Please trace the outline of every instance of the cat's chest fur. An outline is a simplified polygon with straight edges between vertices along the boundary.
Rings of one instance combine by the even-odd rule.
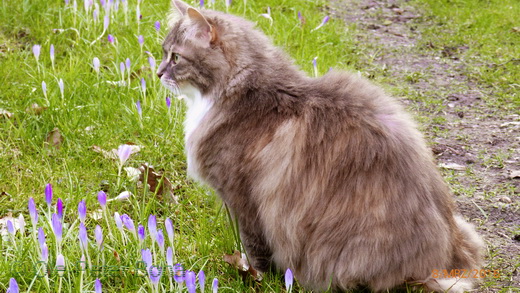
[[[181,86],[180,88],[187,106],[187,110],[184,123],[184,127],[186,151],[188,168],[188,175],[199,181],[203,181],[200,175],[199,168],[199,161],[196,155],[197,146],[199,141],[195,137],[194,133],[200,129],[204,118],[211,109],[213,104],[211,98],[205,96],[195,87],[191,85]]]

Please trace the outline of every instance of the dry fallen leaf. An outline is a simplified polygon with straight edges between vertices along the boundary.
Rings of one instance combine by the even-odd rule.
[[[8,119],[12,118],[13,114],[10,112],[9,112],[6,110],[0,108],[0,117],[3,117]]]
[[[139,179],[140,182],[145,182],[145,175],[146,177],[146,182],[148,185],[150,191],[155,193],[158,195],[169,195],[177,205],[177,198],[174,194],[174,189],[171,182],[168,178],[164,176],[163,172],[159,171],[155,171],[153,167],[145,163],[138,168],[139,172],[140,170]]]
[[[60,132],[58,128],[54,128],[51,132],[48,133],[45,140],[45,144],[48,146],[51,146],[57,149],[59,149],[61,146],[64,140],[64,139]]]
[[[459,171],[463,171],[467,168],[464,166],[460,165],[456,163],[442,163],[438,165],[440,166],[439,167],[446,169],[454,170]]]
[[[48,108],[46,107],[42,107],[37,104],[38,103],[33,103],[27,108],[26,109],[26,113],[30,114],[39,115],[45,110]]]
[[[223,259],[224,261],[232,266],[238,270],[240,275],[244,278],[250,276],[256,281],[262,281],[262,274],[249,265],[248,261],[245,254],[241,253],[236,249],[233,254],[224,254]]]

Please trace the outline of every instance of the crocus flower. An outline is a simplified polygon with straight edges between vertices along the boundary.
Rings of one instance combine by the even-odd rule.
[[[14,235],[15,233],[15,229],[13,224],[11,220],[7,220],[7,230],[9,234]]]
[[[144,43],[144,39],[143,35],[139,35],[138,38],[138,42],[140,46],[141,44],[141,47]]]
[[[155,285],[157,285],[162,275],[162,269],[163,268],[159,269],[155,266],[152,265],[148,270],[149,275],[151,282]]]
[[[97,74],[98,73],[99,75],[100,69],[100,60],[96,57],[94,57],[93,60],[93,67]]]
[[[18,219],[20,233],[23,235],[25,234],[25,226],[26,224],[23,216],[20,212]]]
[[[170,97],[166,97],[165,101],[166,103],[166,105],[169,109],[171,106],[171,98]]]
[[[273,21],[273,20],[271,16],[271,10],[269,6],[267,9],[267,13],[262,14],[260,15],[270,20],[271,24]]]
[[[213,279],[212,287],[212,291],[213,293],[217,293],[218,291],[218,279],[216,278]]]
[[[200,0],[200,3],[199,4],[201,9],[204,8],[204,0]]]
[[[97,4],[93,12],[93,18],[96,23],[97,23],[97,22],[99,18],[99,10]]]
[[[140,101],[138,100],[136,103],[136,108],[139,116],[142,116],[142,109]]]
[[[152,265],[152,255],[150,249],[142,249],[141,252],[142,257],[142,261],[146,264],[147,272],[149,269]]]
[[[301,24],[303,24],[303,17],[300,11],[298,11],[298,18]]]
[[[96,225],[95,230],[94,230],[96,242],[98,246],[99,250],[102,250],[103,246],[103,237],[102,228],[98,225]]]
[[[35,57],[36,61],[40,60],[39,59],[41,48],[41,46],[39,45],[34,45],[32,48],[33,54]]]
[[[203,270],[200,270],[198,274],[199,283],[200,291],[200,292],[204,292],[205,284],[205,274]]]
[[[45,97],[47,97],[47,87],[45,81],[42,81],[42,90]],[[51,201],[52,199],[52,194],[51,196]]]
[[[45,244],[46,240],[46,239],[43,229],[40,227],[39,226],[38,233],[38,241],[40,246],[43,246]]]
[[[143,225],[139,224],[138,227],[137,231],[140,243],[144,241],[146,236],[145,231],[145,227]]]
[[[285,273],[285,283],[286,289],[288,292],[291,288],[292,290],[293,282],[293,275],[292,271],[288,268]]]
[[[168,247],[166,251],[166,257],[167,265],[171,268],[173,268],[173,251],[171,247]]]
[[[231,0],[225,0],[226,9],[228,9],[231,4]]]
[[[46,262],[48,261],[49,253],[48,247],[46,243],[45,243],[40,247],[41,249],[41,261]]]
[[[185,279],[185,283],[189,293],[195,293],[196,291],[196,276],[194,272],[190,271],[186,271]]]
[[[154,215],[150,215],[148,221],[148,229],[150,236],[153,241],[156,241],[157,235],[157,225],[156,218]]]
[[[52,214],[51,222],[52,222],[53,231],[58,243],[61,243],[62,235],[62,224],[57,214]]]
[[[320,25],[313,29],[312,31],[314,31],[322,27],[328,22],[330,17],[328,15],[324,17]]]
[[[64,83],[62,79],[60,78],[59,82],[58,83],[60,91],[62,98],[64,95]]]
[[[167,218],[165,221],[165,226],[170,243],[173,247],[174,243],[174,233],[173,224],[171,219]]]
[[[103,210],[104,209],[106,208],[107,196],[105,192],[103,191],[99,191],[98,194],[98,200]]]
[[[117,227],[122,233],[123,229],[123,226],[121,218],[118,212],[115,212],[114,215],[114,219]]]
[[[121,217],[122,222],[127,229],[135,235],[136,232],[133,220],[126,214],[122,214]]]
[[[159,229],[157,232],[157,242],[162,252],[164,252],[164,241],[165,243],[164,235],[162,229]]]
[[[52,201],[53,193],[52,186],[50,183],[46,185],[45,190],[45,198],[46,202],[49,207],[52,205]],[[42,82],[42,87],[44,87],[45,82]],[[45,86],[44,93],[46,90],[46,84]]]
[[[128,199],[131,195],[132,194],[128,191],[124,191],[119,194],[119,195],[112,199],[108,200],[109,201],[117,201],[124,200]]]
[[[132,153],[132,146],[125,144],[121,145],[120,145],[117,152],[118,158],[119,156],[120,164],[121,166],[125,164],[129,157]]]
[[[17,283],[16,279],[12,278],[10,278],[9,283],[9,287],[8,287],[6,292],[9,293],[19,293],[19,287]]]
[[[95,281],[95,293],[102,293],[102,286],[101,281],[97,278]]]
[[[161,26],[160,21],[156,21],[154,25],[154,27],[157,32],[160,31]]]
[[[100,3],[103,8],[105,7],[106,3],[106,1],[104,0],[100,0]]]
[[[31,219],[31,220],[33,227],[37,224],[38,220],[38,215],[35,204],[34,200],[31,196],[28,201],[28,208]]]
[[[148,59],[150,67],[153,73],[154,71],[155,73],[156,62],[153,56],[149,56]]]
[[[67,5],[69,4],[69,0],[66,0],[64,1],[66,6]]]
[[[124,77],[125,68],[125,64],[126,63],[122,62],[120,64],[120,69],[122,77]]]
[[[56,212],[60,219],[63,219],[63,200],[62,202],[61,198],[58,198],[56,206]]]
[[[57,257],[56,262],[56,270],[57,270],[60,277],[62,277],[64,273],[65,269],[65,261],[63,255],[59,254]]]
[[[317,58],[319,57],[314,57],[312,61],[313,65],[314,76],[316,77],[318,76],[317,63]]]
[[[109,15],[105,15],[104,20],[103,26],[105,31],[107,30],[109,25],[110,21]],[[110,40],[109,41],[110,43]]]
[[[85,222],[87,210],[85,201],[83,200],[79,202],[78,207],[78,214],[81,222],[83,223]]]
[[[110,33],[107,37],[107,39],[109,43],[113,43],[114,42],[114,38]]]
[[[88,250],[87,249],[88,242],[87,231],[85,226],[83,222],[81,222],[79,226],[79,233],[78,237],[80,242],[80,248],[84,251]]]
[[[179,283],[180,283],[184,282],[185,278],[182,265],[178,264],[177,263],[174,267],[174,280]]]
[[[52,64],[54,64],[55,56],[55,49],[53,44],[51,44],[50,47],[50,57]]]
[[[126,69],[129,73],[131,70],[131,62],[130,58],[126,58],[125,63]]]
[[[141,86],[143,93],[146,93],[146,82],[144,78],[141,78]]]

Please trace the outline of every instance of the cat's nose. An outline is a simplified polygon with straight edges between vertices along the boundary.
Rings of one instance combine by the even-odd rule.
[[[163,72],[157,72],[157,75],[159,79],[163,76]]]

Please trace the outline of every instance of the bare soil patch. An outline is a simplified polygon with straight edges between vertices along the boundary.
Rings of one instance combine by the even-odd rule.
[[[421,126],[440,166],[444,166],[443,173],[454,193],[460,213],[468,220],[476,225],[478,231],[484,238],[487,245],[486,269],[500,270],[501,278],[485,278],[477,292],[520,292],[520,178],[514,172],[520,170],[520,115],[517,111],[493,102],[493,89],[471,78],[468,73],[473,61],[464,57],[467,46],[432,48],[421,34],[421,28],[434,24],[417,8],[402,0],[331,0],[330,13],[350,24],[357,24],[356,37],[365,48],[363,54],[367,67],[358,69],[370,77],[380,75],[386,76],[383,82],[424,97],[424,101],[416,98],[411,100],[404,93],[402,99],[419,118],[424,117]]]

